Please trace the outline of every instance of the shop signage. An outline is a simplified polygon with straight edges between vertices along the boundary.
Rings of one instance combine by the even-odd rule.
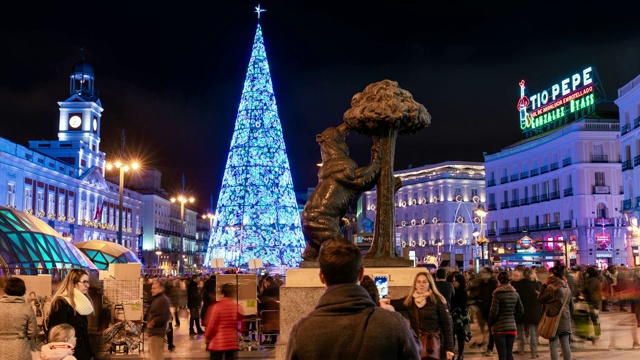
[[[594,110],[596,102],[601,98],[598,91],[599,87],[599,81],[594,67],[588,67],[553,85],[548,89],[528,96],[524,80],[520,81],[520,97],[517,104],[517,108],[519,112],[520,128],[529,136],[553,129],[572,120],[576,120],[586,115]]]
[[[535,240],[527,236],[524,236],[524,237],[518,240],[517,243],[522,247],[525,249],[529,249],[534,243],[535,245]]]

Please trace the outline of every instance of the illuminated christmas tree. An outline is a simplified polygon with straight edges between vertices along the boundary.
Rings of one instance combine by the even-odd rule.
[[[246,267],[250,259],[260,258],[265,266],[280,266],[298,267],[305,244],[293,184],[265,50],[261,28],[258,24],[238,112],[214,219],[206,260],[208,266],[212,258],[224,258],[225,266]]]

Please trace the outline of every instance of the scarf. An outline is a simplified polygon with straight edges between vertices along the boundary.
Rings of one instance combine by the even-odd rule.
[[[91,302],[88,297],[75,287],[74,289],[73,298],[75,305],[75,310],[80,314],[85,316],[90,314],[94,312],[93,306]],[[61,295],[67,302],[67,303],[71,304],[69,294],[65,293]]]
[[[416,292],[414,292],[413,295],[413,300],[417,307],[420,308],[424,307],[425,306],[427,297],[431,295],[431,292],[427,292],[420,294]]]

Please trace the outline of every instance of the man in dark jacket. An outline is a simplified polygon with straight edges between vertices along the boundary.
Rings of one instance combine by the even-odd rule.
[[[202,289],[202,307],[200,315],[201,322],[204,322],[206,313],[209,307],[216,302],[216,275],[217,274],[213,273],[205,280]]]
[[[589,316],[594,328],[594,335],[590,338],[594,344],[601,337],[601,328],[599,318],[599,309],[601,308],[602,300],[601,286],[603,281],[605,281],[603,277],[594,266],[587,267],[587,278],[583,292],[584,299],[587,303],[589,308]]]
[[[195,335],[197,330],[197,335],[204,334],[204,332],[200,325],[200,311],[202,303],[202,298],[198,286],[198,275],[193,274],[189,283],[187,287],[187,306],[190,312],[189,335]],[[196,329],[194,331],[194,324]]]
[[[518,341],[516,354],[524,354],[525,350],[525,335],[528,335],[532,358],[538,357],[538,351],[537,347],[538,339],[538,327],[542,314],[542,306],[538,301],[539,292],[542,285],[540,282],[534,279],[531,268],[525,268],[520,274],[520,270],[513,270],[511,285],[515,288],[521,299],[524,309],[524,316],[517,321],[518,328],[517,335]]]
[[[361,252],[355,244],[343,241],[331,240],[321,244],[318,260],[320,268],[320,281],[328,287],[313,311],[296,322],[291,330],[285,356],[287,360],[361,359],[373,360],[414,359],[420,359],[420,347],[415,334],[406,321],[399,313],[389,311],[376,306],[369,294],[359,283],[364,275]]]
[[[446,268],[437,268],[435,275],[435,285],[438,291],[446,299],[448,309],[451,313],[451,305],[452,299],[455,293],[455,289],[452,283],[446,281],[447,273]]]
[[[168,298],[164,293],[164,288],[162,282],[159,280],[154,280],[151,289],[152,298],[147,317],[148,321],[149,343],[150,356],[151,360],[159,360],[164,359],[163,353],[164,335],[165,337],[167,322],[171,319],[170,302]]]

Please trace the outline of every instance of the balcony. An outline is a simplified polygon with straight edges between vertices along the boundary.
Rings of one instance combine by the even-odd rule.
[[[631,199],[626,199],[628,200],[623,200],[623,206],[622,204],[623,210],[631,210],[632,208],[632,206]]]
[[[633,127],[634,129],[639,127],[640,121],[640,116],[636,118],[633,121]]]
[[[636,166],[640,165],[640,156],[635,156],[634,159],[634,166]]]
[[[515,181],[519,180],[519,175],[517,174],[513,174],[510,179],[512,180],[510,181]]]
[[[490,203],[487,205],[488,210],[497,210],[497,205],[494,203]]]
[[[549,195],[547,194],[542,194],[540,197],[540,202],[544,202],[549,201]]]
[[[553,191],[555,192],[551,192],[549,195],[550,200],[560,199],[560,195],[559,191]]]
[[[563,161],[563,167],[566,167],[572,164],[571,158],[565,158]]]
[[[520,173],[520,179],[525,179],[529,177],[529,173],[528,171],[524,171]]]
[[[508,177],[509,176],[504,176],[502,177],[501,178],[501,182],[499,183],[504,184],[509,182]]]
[[[573,227],[572,220],[565,220],[564,223],[563,228],[571,228]]]
[[[631,164],[631,160],[626,160],[621,163],[622,167],[622,171],[632,170],[633,168],[633,166]]]
[[[538,169],[532,169],[530,172],[530,176],[533,177],[539,175],[539,173]]]
[[[573,189],[571,188],[566,188],[568,189],[564,189],[564,197],[573,196]]]
[[[540,174],[548,173],[549,171],[549,166],[545,165],[545,166],[540,167]]]
[[[636,208],[639,209],[640,209],[640,196],[637,196],[636,199]]]
[[[631,130],[630,124],[626,124],[621,127],[620,132],[621,136],[626,134],[627,133]]]
[[[487,185],[488,187],[495,186],[496,184],[495,179],[491,179],[487,181]]]
[[[512,200],[510,204],[510,207],[518,207],[519,205],[519,200]]]
[[[610,187],[608,186],[600,185],[596,185],[594,186],[593,187],[593,194],[610,194]]]
[[[608,155],[592,155],[591,158],[591,162],[594,163],[608,163]]]
[[[525,199],[521,199],[520,202],[520,206],[528,205],[529,203],[529,202],[528,198],[523,198]]]
[[[539,196],[532,196],[530,199],[530,204],[532,204],[539,203],[540,201]]]
[[[501,202],[501,209],[505,209],[509,208],[509,202],[507,201],[503,201],[505,202]]]
[[[555,162],[550,164],[550,171],[558,170],[559,169],[559,165],[558,162]]]
[[[496,231],[493,229],[487,229],[487,236],[496,236]]]

